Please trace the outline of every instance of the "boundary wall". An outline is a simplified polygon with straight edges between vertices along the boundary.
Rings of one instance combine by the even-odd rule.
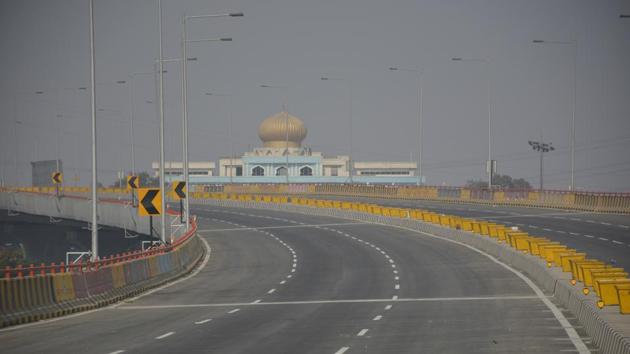
[[[422,186],[411,186],[328,184],[228,184],[217,186],[207,186],[199,185],[195,186],[196,195],[215,192],[231,194],[270,194],[293,195],[324,195],[388,198],[395,199],[411,199],[435,201],[454,203],[467,203],[532,207],[551,208],[614,213],[630,214],[630,193],[603,193],[579,191],[580,192],[547,190],[530,190],[474,189],[463,187]]]
[[[603,353],[630,354],[630,287],[627,273],[569,249],[556,242],[548,242],[543,239],[532,237],[521,231],[494,224],[419,210],[384,207],[372,204],[281,196],[242,195],[231,199],[197,199],[195,203],[218,206],[275,210],[341,218],[408,228],[463,243],[483,251],[524,272],[559,303],[573,313],[591,338]],[[596,274],[596,269],[603,274]],[[566,269],[567,263],[571,271]]]
[[[197,227],[196,219],[192,218],[190,231],[180,234],[171,244],[145,250],[108,256],[97,261],[67,265],[33,266],[27,267],[5,268],[0,283],[0,328],[46,319],[105,306],[135,295],[181,276],[191,271],[206,253],[206,248],[196,233]],[[81,198],[57,198],[44,195],[17,193],[10,197],[0,192],[0,200],[15,203],[11,209],[27,213],[82,220],[85,213],[90,213],[89,201]],[[140,232],[148,232],[148,224],[134,216],[135,209],[129,207],[128,203],[100,201],[99,206],[100,222],[111,226],[124,227]],[[169,211],[171,215],[179,218],[179,214]]]

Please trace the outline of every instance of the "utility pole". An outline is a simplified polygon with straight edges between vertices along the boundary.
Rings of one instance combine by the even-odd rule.
[[[543,189],[543,159],[544,153],[550,152],[555,150],[551,142],[547,143],[543,142],[541,138],[541,141],[528,141],[529,145],[531,146],[534,151],[538,151],[540,155],[540,167],[539,186],[539,190],[542,191]]]

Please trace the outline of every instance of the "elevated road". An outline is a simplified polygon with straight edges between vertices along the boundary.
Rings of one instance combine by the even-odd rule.
[[[9,249],[18,249],[26,255],[26,261],[37,264],[54,262],[58,264],[65,261],[66,251],[86,251],[90,249],[91,233],[87,228],[87,223],[68,219],[52,219],[48,217],[23,213],[9,216],[6,209],[0,209],[0,246]],[[101,225],[100,233],[99,246],[102,255],[109,255],[141,249],[141,243],[145,240],[153,240],[149,236],[130,232],[125,233],[125,230]]]
[[[317,353],[369,352],[374,353],[457,353],[518,352],[555,353],[574,350],[589,341],[579,337],[571,339],[554,313],[525,282],[509,269],[466,247],[397,228],[352,222],[341,219],[257,210],[219,208],[200,206],[192,211],[199,216],[199,234],[212,248],[209,258],[194,276],[116,306],[77,316],[0,331],[4,353],[60,352],[120,353],[124,352]],[[565,314],[571,323],[571,314]]]
[[[322,199],[335,199],[359,201],[394,207],[407,208],[419,208],[445,214],[477,219],[481,219],[519,228],[532,235],[546,237],[560,242],[572,248],[585,252],[591,257],[617,264],[626,269],[630,269],[630,215],[610,214],[549,209],[467,204],[456,204],[418,200],[405,200],[379,199],[356,197],[341,197],[321,196]]]

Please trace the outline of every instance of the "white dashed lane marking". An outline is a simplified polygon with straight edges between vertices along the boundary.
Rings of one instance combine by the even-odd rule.
[[[174,332],[169,332],[167,333],[166,333],[162,335],[155,337],[155,339],[159,339],[157,340],[163,339],[172,335],[176,333]]]
[[[231,314],[238,312],[240,309],[238,308],[236,309],[234,309],[226,313]]]
[[[345,353],[348,349],[351,349],[348,347],[343,347],[341,348],[333,354],[341,354]]]
[[[364,336],[368,331],[368,329],[363,329],[357,333],[357,336]]]
[[[374,317],[373,320],[374,321],[378,321],[382,319],[382,315],[378,315]]]
[[[195,322],[196,325],[199,325],[207,323],[211,321],[213,319],[207,319],[203,320]]]

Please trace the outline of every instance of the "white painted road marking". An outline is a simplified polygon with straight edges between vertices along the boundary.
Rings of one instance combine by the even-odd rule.
[[[382,319],[382,315],[378,315],[372,319],[375,321],[378,321]]]
[[[115,351],[108,354],[119,354],[125,352],[124,350],[119,350]]]
[[[277,290],[275,288],[270,290],[269,289],[268,294],[271,294],[275,292]]]
[[[398,284],[396,284],[394,288],[397,290],[401,289],[400,288],[400,285]]]
[[[357,333],[357,336],[364,336],[368,331],[368,329],[362,329],[361,331]]]
[[[385,306],[384,310],[386,311],[391,309],[392,307],[392,305],[388,305],[386,306]]]
[[[612,240],[613,243],[618,244],[622,244],[624,243],[614,240]]]
[[[200,325],[200,324],[204,324],[211,321],[213,319],[206,319],[204,320],[195,322],[195,324]]]
[[[349,348],[350,347],[343,347],[341,348],[333,354],[342,354],[346,352]]]
[[[174,332],[169,332],[167,333],[166,333],[157,337],[154,338],[156,339],[163,339],[172,335],[176,333]]]
[[[234,309],[228,312],[228,314],[232,314],[237,312],[241,309],[238,308],[236,309]]]
[[[254,301],[251,303],[256,304],[261,302],[261,299],[258,299]]]

